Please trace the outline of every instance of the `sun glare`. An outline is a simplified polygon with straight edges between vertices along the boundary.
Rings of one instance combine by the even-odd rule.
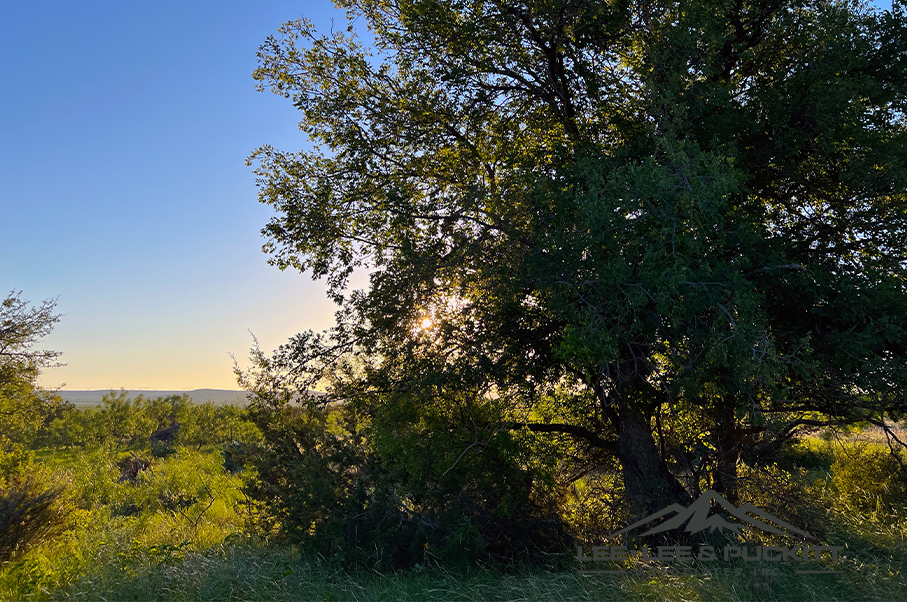
[[[426,317],[421,321],[420,326],[423,330],[428,330],[433,326],[433,322],[430,318]]]

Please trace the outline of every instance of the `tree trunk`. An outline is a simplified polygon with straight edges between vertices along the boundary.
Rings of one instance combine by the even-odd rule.
[[[638,520],[675,503],[687,506],[690,502],[690,496],[682,485],[668,470],[656,447],[650,423],[641,413],[626,409],[620,415],[619,450],[626,497],[630,505],[631,519]]]
[[[729,410],[717,422],[717,433],[716,442],[717,454],[716,469],[713,488],[734,505],[738,505],[737,470],[737,465],[740,455],[740,429],[735,418],[733,410]]]

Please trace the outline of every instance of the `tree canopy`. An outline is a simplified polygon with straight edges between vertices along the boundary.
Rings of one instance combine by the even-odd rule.
[[[501,433],[526,431],[570,437],[586,459],[619,461],[627,500],[639,515],[712,487],[734,499],[738,463],[768,461],[781,444],[806,428],[864,421],[885,425],[907,410],[907,296],[904,253],[907,231],[907,22],[902,0],[884,13],[855,2],[820,0],[626,1],[562,0],[465,2],[341,0],[351,19],[348,29],[319,36],[305,19],[287,23],[261,47],[255,77],[262,87],[289,98],[302,113],[301,127],[316,144],[314,150],[291,153],[264,146],[253,153],[261,199],[277,212],[263,232],[272,264],[326,277],[339,308],[337,326],[324,334],[302,333],[273,357],[299,389],[330,373],[336,397],[356,401],[373,422],[397,434],[414,430],[426,435],[454,424],[472,423],[476,443],[456,451],[474,455]],[[358,267],[371,271],[368,289],[347,292],[348,277]],[[357,23],[365,23],[373,37],[367,44],[356,35]]]
[[[43,424],[45,417],[60,400],[56,395],[39,387],[37,381],[41,368],[56,366],[59,352],[35,348],[41,339],[49,333],[60,316],[54,313],[56,300],[48,300],[35,307],[21,297],[21,292],[12,291],[0,303],[0,488],[2,488],[5,477],[19,469],[30,458],[24,446]]]

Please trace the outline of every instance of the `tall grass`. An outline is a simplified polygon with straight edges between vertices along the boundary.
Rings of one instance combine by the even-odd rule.
[[[64,475],[69,484],[67,501],[77,508],[68,516],[65,535],[35,549],[23,560],[5,565],[0,572],[0,601],[47,597],[83,575],[88,575],[100,568],[118,566],[128,573],[140,574],[142,565],[152,566],[182,558],[187,552],[204,550],[220,544],[231,535],[243,531],[245,521],[238,511],[241,506],[240,477],[226,472],[216,450],[201,451],[180,448],[167,458],[150,458],[150,466],[137,474],[134,480],[126,480],[116,465],[119,458],[131,455],[110,449],[70,450],[40,454],[44,461]]]
[[[733,602],[801,600],[807,602],[874,600],[903,600],[907,591],[901,577],[895,577],[890,559],[879,565],[842,562],[842,575],[794,575],[792,570],[775,576],[730,575],[700,576],[637,566],[622,575],[582,575],[577,572],[504,574],[491,570],[452,573],[440,567],[389,574],[334,570],[314,559],[306,559],[287,547],[226,542],[201,551],[175,551],[134,547],[114,561],[96,565],[61,588],[49,589],[35,599],[178,601],[187,600],[287,601],[292,600],[432,600],[497,601],[542,600],[564,601],[597,600],[617,601],[716,600]]]
[[[218,448],[177,447],[172,455],[156,459],[141,450],[135,456],[152,463],[132,480],[123,479],[116,462],[127,454],[121,450],[44,450],[38,454],[47,467],[68,479],[70,501],[77,509],[70,514],[64,535],[31,551],[25,558],[0,567],[0,600],[134,600],[139,601],[228,600],[232,601],[347,600],[494,600],[613,601],[718,600],[735,602],[800,600],[807,601],[907,600],[907,543],[907,501],[877,442],[803,440],[784,461],[813,504],[812,517],[827,543],[846,547],[835,568],[840,574],[798,575],[791,566],[768,563],[724,564],[714,569],[706,563],[668,566],[636,560],[626,564],[621,574],[581,574],[579,561],[575,569],[556,573],[537,571],[503,573],[481,568],[456,572],[432,565],[386,575],[366,570],[340,570],[329,562],[247,533],[240,476],[226,471]]]

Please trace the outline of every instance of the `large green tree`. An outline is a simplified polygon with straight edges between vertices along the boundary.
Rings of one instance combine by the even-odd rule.
[[[826,424],[899,418],[907,405],[905,246],[907,231],[907,35],[903,1],[884,13],[853,2],[784,0],[682,0],[392,1],[344,0],[337,3],[371,31],[369,45],[358,40],[354,28],[319,37],[305,19],[288,23],[261,47],[255,79],[301,109],[301,127],[317,144],[314,150],[288,154],[265,145],[253,154],[262,200],[277,212],[263,231],[272,263],[326,277],[339,309],[337,327],[322,336],[300,335],[276,357],[293,374],[318,378],[333,369],[337,394],[359,403],[377,423],[406,401],[424,409],[466,393],[495,407],[495,412],[450,413],[450,420],[472,421],[477,440],[523,430],[572,437],[590,457],[618,459],[632,512],[644,514],[696,493],[704,484],[735,497],[738,461],[763,459],[802,429]],[[367,290],[347,292],[348,277],[358,267],[371,271]],[[482,445],[469,445],[462,453],[480,453]]]

